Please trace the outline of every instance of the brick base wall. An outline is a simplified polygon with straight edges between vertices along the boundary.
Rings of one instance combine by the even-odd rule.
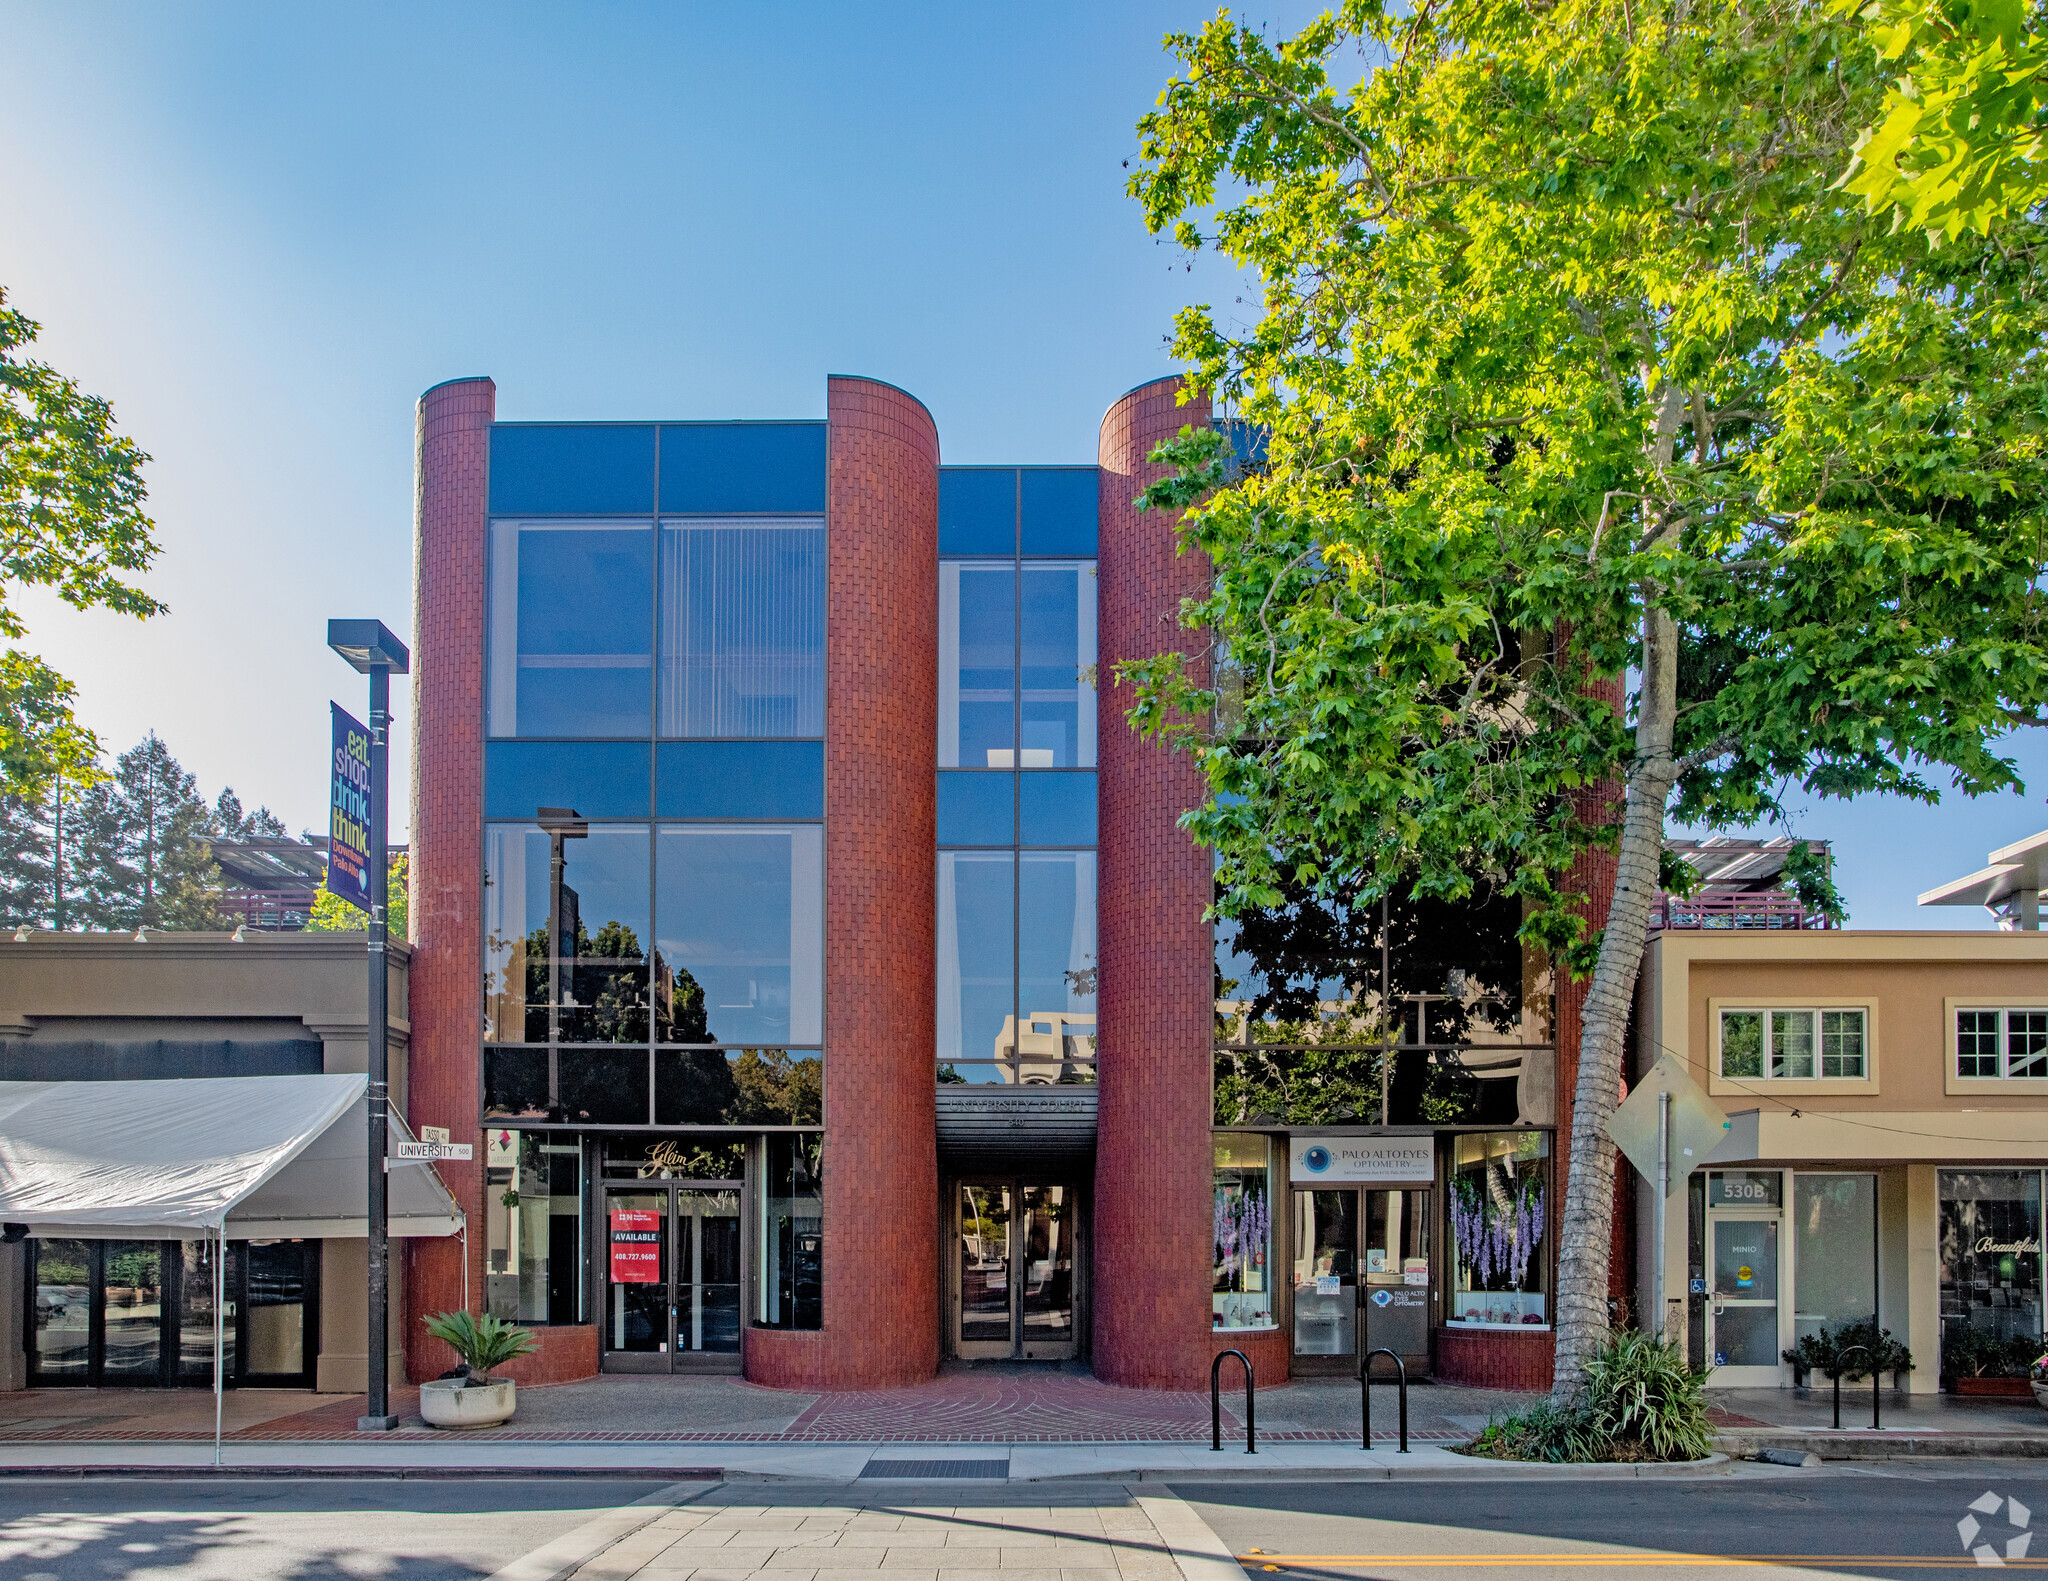
[[[1551,1387],[1554,1361],[1554,1336],[1547,1330],[1524,1334],[1494,1330],[1475,1332],[1440,1326],[1436,1332],[1436,1376],[1440,1381],[1497,1389],[1547,1391]]]
[[[745,1376],[749,1382],[768,1387],[791,1389],[824,1389],[846,1387],[832,1361],[823,1332],[751,1328],[745,1337]]]
[[[1283,1330],[1277,1330],[1248,1333],[1212,1332],[1211,1358],[1232,1349],[1243,1352],[1252,1362],[1256,1390],[1262,1392],[1269,1388],[1282,1386],[1290,1381],[1290,1346],[1288,1336]],[[1241,1399],[1242,1369],[1234,1362],[1226,1362],[1221,1373],[1222,1386],[1227,1396],[1234,1390]]]

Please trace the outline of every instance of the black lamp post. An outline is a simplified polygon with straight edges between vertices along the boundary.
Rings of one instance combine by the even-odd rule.
[[[550,893],[548,964],[548,1119],[559,1122],[566,1117],[560,1094],[560,1013],[565,1000],[563,975],[565,957],[573,975],[581,915],[565,915],[564,896],[575,896],[565,885],[566,855],[565,840],[588,838],[587,824],[574,809],[543,807],[536,812],[539,824],[550,840]]]
[[[389,676],[409,674],[409,650],[377,620],[329,620],[328,645],[358,671],[369,675],[372,790],[369,851],[371,909],[368,926],[368,1279],[366,1413],[357,1420],[358,1430],[390,1430],[400,1421],[389,1409],[388,1366],[389,1305],[388,1182],[388,968],[386,946],[388,890],[388,792]]]

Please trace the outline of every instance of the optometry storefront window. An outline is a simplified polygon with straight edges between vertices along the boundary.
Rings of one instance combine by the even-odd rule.
[[[1549,1179],[1549,1133],[1533,1131],[1458,1134],[1453,1140],[1449,1186],[1450,1228],[1455,1275],[1448,1323],[1468,1326],[1549,1325],[1550,1241],[1554,1226]]]
[[[1221,1132],[1214,1135],[1214,1254],[1212,1320],[1216,1332],[1274,1327],[1272,1277],[1273,1234],[1270,1139],[1263,1136]]]

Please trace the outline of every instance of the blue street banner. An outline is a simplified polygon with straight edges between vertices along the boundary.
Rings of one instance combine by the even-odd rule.
[[[337,705],[332,705],[332,739],[330,841],[325,887],[331,894],[368,913],[373,905],[370,877],[370,849],[373,794],[371,770],[371,736],[367,729]]]

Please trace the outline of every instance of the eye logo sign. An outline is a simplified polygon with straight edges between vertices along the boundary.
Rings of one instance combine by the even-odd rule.
[[[1987,1491],[1968,1506],[1970,1512],[1956,1524],[1963,1547],[1981,1567],[1998,1567],[2025,1559],[2031,1542],[2030,1510],[2015,1498],[2002,1497],[1993,1491]],[[2018,1533],[2005,1538],[2002,1552],[1990,1541],[1979,1542],[1980,1536],[1994,1536],[1977,1517],[1995,1517],[2002,1505],[2005,1511],[2005,1531]]]
[[[1303,1166],[1312,1173],[1320,1174],[1327,1171],[1332,1161],[1330,1152],[1324,1146],[1316,1145],[1306,1150],[1302,1157]]]

